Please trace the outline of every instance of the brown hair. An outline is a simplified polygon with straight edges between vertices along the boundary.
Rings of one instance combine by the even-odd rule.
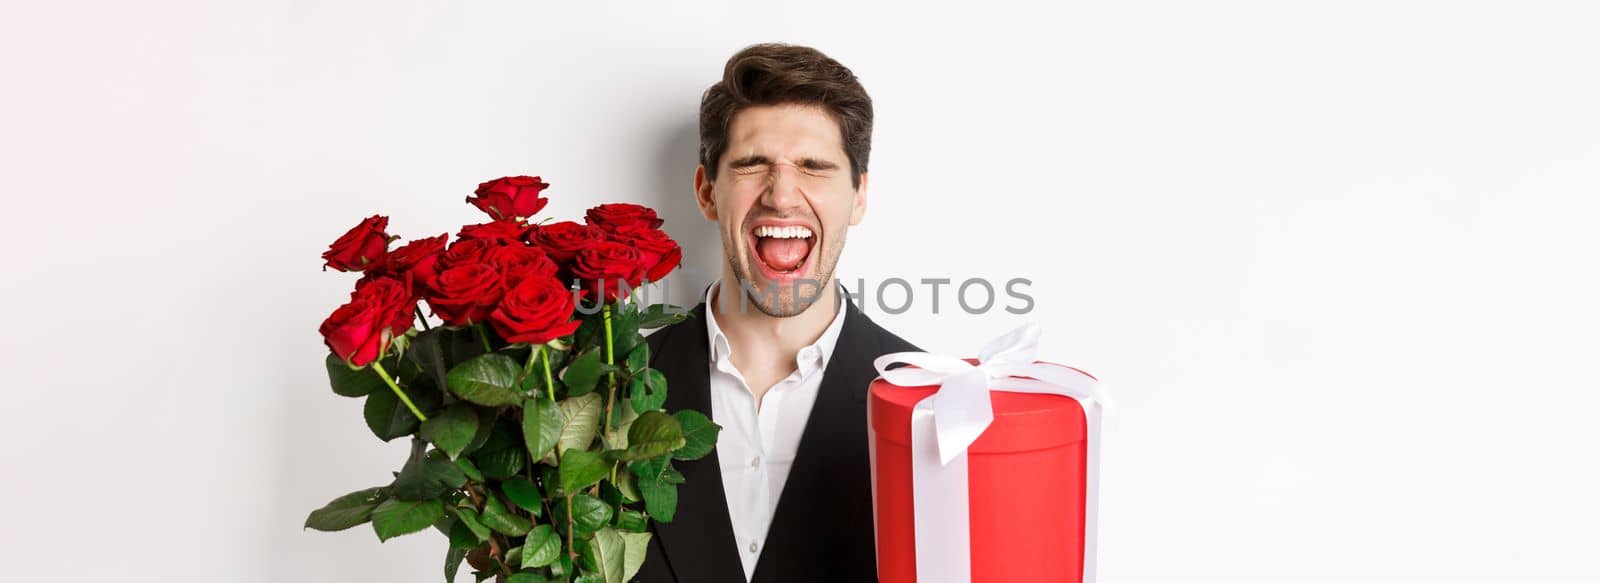
[[[746,47],[731,57],[726,63],[722,79],[707,89],[702,97],[699,127],[701,145],[699,155],[709,179],[714,181],[722,157],[728,145],[728,132],[734,115],[746,107],[760,105],[796,104],[821,106],[833,116],[839,125],[845,151],[850,163],[853,188],[860,188],[860,176],[867,170],[873,115],[871,100],[853,73],[838,62],[813,48],[779,43],[763,43]]]

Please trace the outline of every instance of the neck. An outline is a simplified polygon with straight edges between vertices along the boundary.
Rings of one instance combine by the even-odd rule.
[[[736,363],[758,360],[767,363],[792,365],[799,350],[817,340],[834,318],[838,293],[837,286],[830,281],[818,293],[818,297],[802,313],[789,317],[776,317],[768,315],[752,305],[754,300],[747,300],[736,278],[725,268],[721,281],[714,291],[706,310],[715,310],[716,323],[727,337],[732,348]]]

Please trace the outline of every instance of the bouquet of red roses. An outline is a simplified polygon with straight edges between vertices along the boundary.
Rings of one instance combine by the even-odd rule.
[[[671,460],[694,460],[710,453],[720,428],[698,411],[663,412],[667,388],[662,373],[650,368],[649,349],[640,332],[686,318],[683,310],[662,304],[640,306],[632,291],[667,275],[681,261],[681,249],[663,230],[654,210],[634,204],[602,204],[587,211],[585,222],[532,223],[528,220],[548,203],[539,177],[516,176],[483,183],[467,201],[491,216],[490,222],[465,226],[449,244],[447,234],[414,240],[392,249],[385,216],[371,216],[336,240],[323,255],[327,268],[362,273],[348,302],[334,311],[319,328],[330,353],[325,364],[335,394],[365,399],[364,420],[379,440],[411,436],[411,453],[390,483],[343,495],[310,514],[305,527],[334,532],[370,522],[380,541],[434,527],[449,538],[444,574],[450,582],[465,559],[481,580],[492,577],[513,583],[556,581],[621,582],[639,570],[649,541],[648,520],[672,521],[681,477]],[[425,303],[441,323],[432,326],[418,303]]]

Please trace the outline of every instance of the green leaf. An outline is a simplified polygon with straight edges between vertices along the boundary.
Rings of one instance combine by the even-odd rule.
[[[674,518],[677,505],[678,495],[677,486],[664,475],[656,478],[639,478],[638,485],[645,502],[647,512],[659,522],[671,522]]]
[[[641,501],[642,498],[637,486],[637,476],[631,471],[627,472],[619,472],[617,476],[615,486],[623,498],[623,501],[629,503]]]
[[[440,327],[419,333],[412,339],[411,344],[406,353],[406,358],[422,369],[429,371],[436,386],[446,386],[446,374],[452,363],[447,352],[448,336],[451,332],[448,328]]]
[[[524,399],[523,404],[523,417],[522,426],[526,449],[533,460],[541,459],[556,446],[560,439],[564,426],[564,416],[558,404],[544,399]]]
[[[451,527],[447,536],[451,547],[469,550],[476,547],[482,542],[469,526],[459,520],[457,520]]]
[[[465,484],[466,476],[454,463],[445,458],[442,452],[435,452],[425,457],[421,456],[420,451],[427,443],[417,438],[414,442],[413,454],[395,480],[394,489],[396,497],[408,500],[423,500],[437,498],[444,494]]]
[[[481,482],[485,481],[485,477],[473,462],[468,457],[458,457],[455,461],[456,465],[468,479],[477,482]]]
[[[524,467],[526,459],[521,440],[516,434],[520,431],[515,421],[507,417],[496,421],[492,434],[479,450],[471,454],[471,459],[486,477],[501,480],[508,478],[519,473]]]
[[[572,521],[575,533],[581,536],[594,532],[610,521],[612,514],[611,506],[598,498],[585,494],[577,494],[572,497]],[[564,511],[564,505],[560,506]]]
[[[632,424],[628,433],[628,447],[616,458],[630,461],[651,458],[667,454],[684,446],[686,442],[682,427],[676,418],[663,412],[653,410],[644,412]]]
[[[448,407],[443,413],[432,417],[422,424],[420,436],[429,441],[453,459],[457,458],[472,440],[477,433],[479,425],[479,416],[475,407],[467,403],[458,402]]]
[[[641,478],[648,479],[653,479],[661,477],[670,461],[670,456],[660,456],[660,457],[630,462],[629,465],[630,472]]]
[[[346,494],[331,501],[321,508],[310,512],[303,527],[328,532],[341,531],[370,521],[373,510],[390,497],[388,487],[375,487]]]
[[[646,412],[660,409],[665,403],[667,396],[667,384],[664,375],[656,369],[646,369],[642,373],[634,375],[630,381],[629,393],[632,409],[641,414]],[[640,348],[648,348],[646,343]]]
[[[381,542],[397,537],[421,531],[429,527],[444,514],[444,503],[438,500],[412,501],[389,499],[378,506],[372,513],[372,525]]]
[[[596,381],[600,378],[602,359],[601,348],[595,347],[580,353],[567,367],[562,376],[562,382],[566,385],[568,397],[587,394],[593,391]]]
[[[446,379],[450,390],[463,399],[481,405],[494,407],[517,403],[521,398],[516,381],[520,368],[516,362],[507,355],[499,353],[488,353],[473,358],[450,369]]]
[[[629,532],[644,532],[648,531],[649,525],[649,518],[644,512],[633,510],[622,510],[616,521],[615,525],[619,530]]]
[[[505,583],[551,583],[551,580],[540,574],[528,572],[513,573],[509,578],[506,579]]]
[[[381,377],[369,367],[352,370],[343,360],[336,355],[330,353],[326,358],[325,365],[333,392],[338,395],[348,397],[362,397],[380,389],[387,390]]]
[[[701,412],[691,409],[685,409],[672,413],[682,427],[686,445],[674,452],[673,458],[684,460],[694,460],[702,458],[710,453],[715,446],[721,427],[714,423]]]
[[[450,508],[457,518],[456,526],[452,528],[451,539],[455,541],[455,528],[464,528],[473,542],[468,548],[474,547],[485,541],[492,535],[490,529],[482,523],[480,516],[473,508],[466,506]]]
[[[647,307],[642,313],[639,328],[648,330],[658,328],[686,320],[691,313],[680,308],[666,304],[654,304]]]
[[[586,450],[593,441],[598,431],[600,418],[603,412],[603,399],[597,394],[592,393],[564,399],[558,406],[564,421],[558,442],[560,453],[573,449]]]
[[[478,450],[484,446],[492,435],[499,415],[499,409],[480,409],[478,430],[462,453],[469,454]]]
[[[595,483],[607,475],[612,464],[599,453],[578,449],[573,449],[564,453],[560,461],[560,483],[563,491],[570,494],[576,493],[586,487]]]
[[[444,568],[444,575],[447,583],[453,583],[463,559],[470,549],[462,548],[457,548],[453,546],[447,550]]]
[[[496,531],[509,536],[522,536],[528,533],[531,527],[531,522],[526,518],[514,514],[502,504],[496,496],[490,494],[485,499],[485,505],[481,516],[483,524]]]
[[[417,427],[420,421],[398,399],[392,391],[386,387],[385,390],[372,392],[368,395],[364,406],[363,415],[370,430],[380,439],[386,442],[395,438],[411,434]]]
[[[668,483],[673,484],[680,484],[684,483],[685,479],[683,475],[679,471],[672,467],[669,462],[661,477]]]
[[[634,304],[620,304],[612,316],[613,354],[619,356],[630,354],[636,345],[641,343],[643,337],[639,334],[640,314]]]
[[[505,479],[520,473],[526,462],[524,454],[517,448],[507,448],[492,451],[480,452],[476,458],[485,476],[494,479]]]
[[[537,486],[528,478],[520,476],[515,476],[505,480],[501,485],[503,491],[513,504],[531,512],[537,517],[542,511],[542,505],[543,497]]]
[[[544,567],[556,559],[561,550],[561,538],[550,525],[541,524],[533,528],[527,536],[523,549],[521,568],[524,569]]]
[[[626,368],[629,373],[636,375],[649,367],[650,353],[649,344],[641,343],[628,353],[626,361]]]
[[[647,554],[651,534],[647,532],[620,532],[619,534],[624,543],[624,555],[622,581],[632,580],[642,566]]]
[[[621,413],[620,418],[615,421],[603,437],[605,449],[625,449],[628,444],[628,432],[631,428],[632,424],[639,416],[631,407],[617,407],[616,411]]]
[[[606,527],[596,532],[592,538],[575,541],[583,566],[601,576],[605,583],[623,583],[625,544],[624,539],[613,529]]]

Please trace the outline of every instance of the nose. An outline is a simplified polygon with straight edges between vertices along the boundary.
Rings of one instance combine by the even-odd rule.
[[[798,208],[804,205],[805,194],[802,190],[797,175],[799,170],[794,164],[781,162],[771,165],[769,187],[763,194],[761,198],[762,205],[778,210],[785,210],[793,208]]]

